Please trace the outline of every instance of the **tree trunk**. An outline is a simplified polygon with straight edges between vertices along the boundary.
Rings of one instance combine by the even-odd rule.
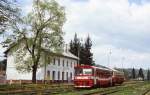
[[[36,84],[34,83],[36,83],[36,78],[37,66],[34,64],[32,67],[32,83]]]

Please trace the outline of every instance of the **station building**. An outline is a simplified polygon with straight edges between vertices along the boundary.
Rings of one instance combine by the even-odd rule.
[[[40,83],[46,80],[46,82],[50,83],[55,82],[72,82],[74,79],[74,66],[76,66],[79,59],[79,58],[74,55],[67,50],[64,50],[64,51],[60,53],[56,53],[47,51],[46,52],[52,53],[51,56],[52,59],[51,59],[50,63],[45,66],[41,67],[37,69],[37,76],[36,74],[37,83],[40,82]],[[13,52],[11,52],[7,51],[7,59],[6,76],[6,81],[9,83],[21,82],[22,83],[30,83],[32,80],[32,72],[26,73],[22,73],[17,70],[16,71],[15,61],[15,57]]]

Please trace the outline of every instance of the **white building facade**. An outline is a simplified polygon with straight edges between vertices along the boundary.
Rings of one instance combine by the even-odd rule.
[[[64,52],[60,54],[53,55],[52,59],[51,60],[53,61],[49,62],[51,63],[43,67],[39,68],[38,68],[36,77],[37,81],[42,82],[43,80],[47,80],[47,82],[70,82],[74,80],[74,67],[76,66],[79,59],[68,51],[66,52]],[[31,82],[32,78],[32,72],[28,73],[20,73],[20,72],[16,70],[15,61],[15,57],[14,59],[13,53],[9,53],[8,51],[7,55],[7,59],[6,76],[7,82],[11,82],[15,81],[14,82],[18,81],[27,82]]]

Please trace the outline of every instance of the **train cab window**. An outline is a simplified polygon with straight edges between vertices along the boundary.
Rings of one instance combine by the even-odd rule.
[[[93,74],[93,70],[89,68],[76,68],[75,71],[75,75],[92,75]]]
[[[99,71],[96,71],[96,76],[99,76]]]
[[[92,75],[93,74],[93,70],[89,68],[76,68],[75,71],[75,75]]]
[[[92,75],[92,69],[83,69],[83,74],[86,75]]]

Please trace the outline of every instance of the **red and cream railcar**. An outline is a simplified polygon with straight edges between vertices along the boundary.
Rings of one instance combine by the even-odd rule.
[[[112,68],[113,73],[112,77],[112,81],[113,85],[118,84],[122,84],[123,83],[125,78],[124,77],[124,73],[120,71],[113,69]]]
[[[112,77],[113,73],[111,69],[101,66],[91,66],[86,65],[82,66],[79,66],[75,67],[75,74],[74,83],[76,88],[89,88],[99,86],[110,86],[110,85],[112,82]]]

